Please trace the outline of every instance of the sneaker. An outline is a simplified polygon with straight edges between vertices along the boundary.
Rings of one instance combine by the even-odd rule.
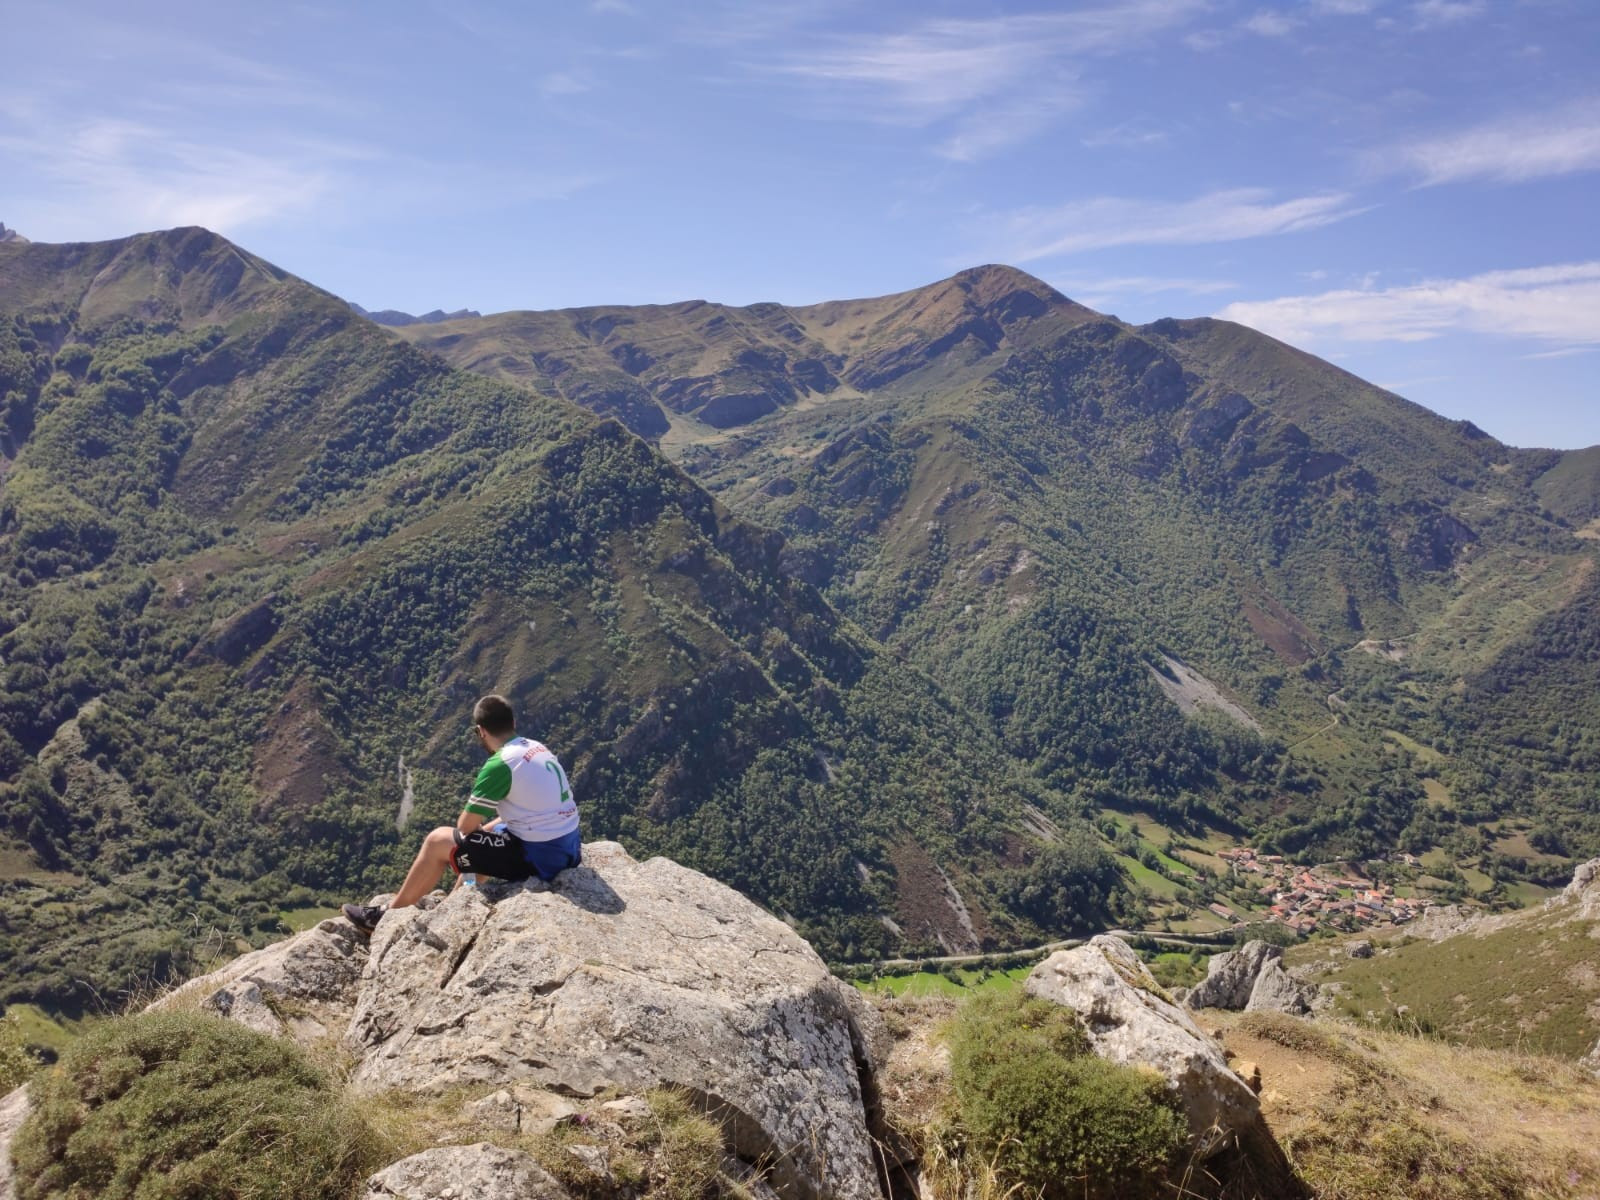
[[[369,935],[373,932],[386,910],[382,905],[360,905],[347,903],[342,906],[342,914],[362,933]]]

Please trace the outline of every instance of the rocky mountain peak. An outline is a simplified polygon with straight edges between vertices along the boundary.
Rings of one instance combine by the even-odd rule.
[[[1068,303],[1067,297],[1043,281],[1020,269],[1002,264],[985,264],[958,272],[949,282],[967,291],[976,304],[987,306],[1002,302],[1019,293],[1027,293],[1045,304]]]
[[[24,237],[14,229],[10,229],[2,222],[0,222],[0,244],[11,243],[27,243],[29,239]]]

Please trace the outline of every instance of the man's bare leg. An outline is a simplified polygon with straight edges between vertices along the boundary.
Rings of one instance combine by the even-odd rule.
[[[426,836],[400,890],[390,904],[389,908],[401,908],[413,905],[437,886],[441,875],[449,866],[451,852],[454,847],[454,829],[450,827],[438,827]]]

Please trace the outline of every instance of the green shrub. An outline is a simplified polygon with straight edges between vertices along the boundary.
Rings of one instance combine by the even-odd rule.
[[[20,1023],[14,1013],[6,1013],[0,1020],[0,1095],[4,1095],[26,1081],[39,1065],[39,1061],[26,1049]]]
[[[377,1163],[378,1140],[325,1077],[294,1046],[216,1017],[192,1013],[147,1013],[106,1022],[71,1046],[58,1066],[32,1083],[33,1111],[13,1143],[18,1200],[95,1197],[105,1200],[260,1200],[346,1197]]]
[[[978,995],[962,1009],[952,1037],[952,1076],[961,1116],[975,1150],[1001,1175],[1031,1194],[1077,1200],[1154,1194],[1186,1139],[1186,1125],[1161,1078],[1094,1057],[1073,1011],[1018,991]]]

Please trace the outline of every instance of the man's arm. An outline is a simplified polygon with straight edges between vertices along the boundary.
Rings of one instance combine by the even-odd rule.
[[[494,755],[484,764],[477,777],[470,795],[457,819],[456,828],[461,835],[468,835],[483,826],[498,821],[498,804],[510,793],[511,771],[498,756]]]

